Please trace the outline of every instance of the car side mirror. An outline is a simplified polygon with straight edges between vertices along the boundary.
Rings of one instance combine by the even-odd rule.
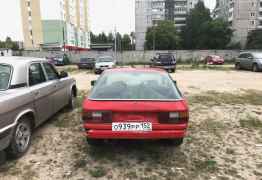
[[[61,78],[65,78],[69,76],[67,72],[63,71],[62,70],[59,76]]]
[[[175,80],[173,80],[173,82],[176,86],[177,85],[177,81]]]
[[[94,80],[91,81],[91,86],[94,86],[96,83],[96,81]]]

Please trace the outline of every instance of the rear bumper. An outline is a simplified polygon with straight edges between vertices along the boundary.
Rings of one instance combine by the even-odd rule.
[[[157,65],[152,65],[152,67],[157,68],[168,70],[172,69],[176,69],[176,65],[159,65],[161,66]]]
[[[86,131],[86,137],[92,139],[172,139],[181,138],[185,137],[186,133],[186,130],[154,130],[150,132],[122,132],[107,130],[88,130],[90,131]]]

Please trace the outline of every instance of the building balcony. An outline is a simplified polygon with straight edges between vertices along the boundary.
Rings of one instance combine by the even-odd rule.
[[[233,21],[233,16],[230,16],[228,19],[229,22]]]
[[[229,11],[230,13],[234,11],[234,7],[233,7],[229,9]]]
[[[174,20],[177,21],[185,21],[186,19],[186,17],[175,17]]]

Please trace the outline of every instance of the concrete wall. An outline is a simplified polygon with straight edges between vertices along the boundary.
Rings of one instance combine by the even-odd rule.
[[[179,50],[175,51],[127,51],[120,53],[117,54],[117,61],[123,63],[135,63],[133,62],[141,63],[145,63],[150,62],[150,59],[157,53],[165,53],[169,52],[174,54],[177,60],[178,60],[182,62],[194,61],[192,60],[197,61],[202,59],[208,55],[218,55],[223,57],[227,60],[230,60],[235,58],[239,55],[239,51],[229,50],[192,50],[194,51],[186,50]],[[79,62],[80,57],[89,57],[96,58],[100,56],[108,55],[110,56],[114,56],[114,52],[112,51],[105,52],[93,51],[90,51],[86,52],[67,52],[68,55],[73,63]],[[43,58],[49,56],[55,56],[55,55],[63,53],[64,52],[42,52],[24,51],[22,56],[37,57],[41,57]]]

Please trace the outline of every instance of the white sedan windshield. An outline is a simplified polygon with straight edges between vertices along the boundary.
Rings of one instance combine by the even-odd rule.
[[[176,86],[169,76],[165,73],[147,72],[130,72],[108,72],[103,75],[98,81],[91,93],[89,99],[114,100],[177,100],[181,98],[181,96]]]
[[[0,90],[3,90],[8,89],[9,82],[11,74],[11,67],[7,65],[1,65],[0,63]]]

